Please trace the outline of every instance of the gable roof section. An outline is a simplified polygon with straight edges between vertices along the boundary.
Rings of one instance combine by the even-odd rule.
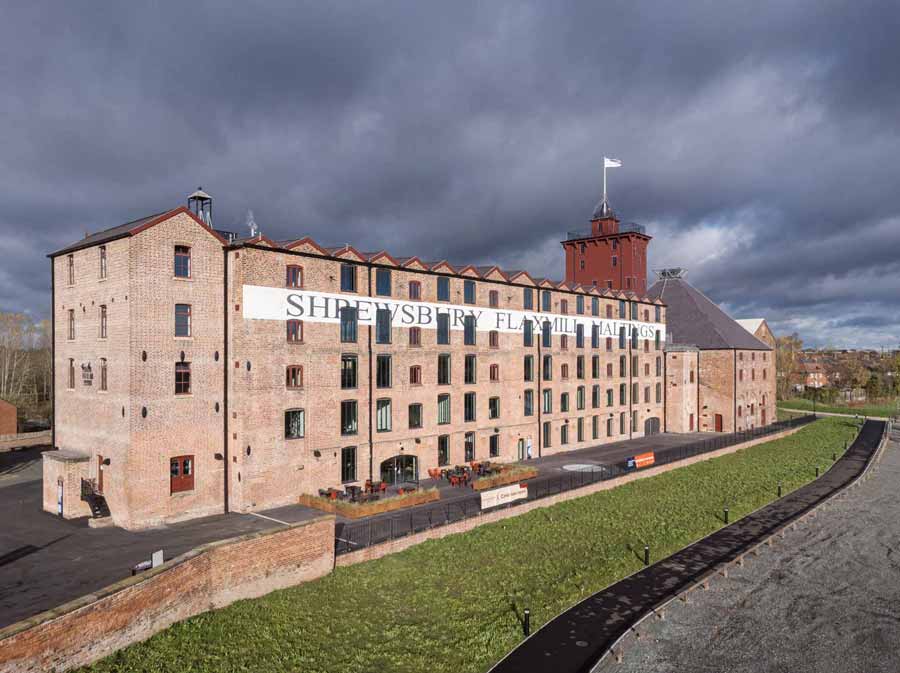
[[[184,205],[178,208],[142,218],[92,234],[64,248],[48,254],[51,258],[122,238],[135,235],[155,225],[181,214],[187,214],[196,222],[225,246],[228,242],[219,234],[198,218]]]
[[[753,334],[757,331],[764,321],[764,318],[752,318],[750,319],[736,319],[736,322],[742,327],[750,333]]]
[[[667,278],[658,280],[648,291],[649,297],[662,299],[667,306],[667,331],[674,343],[692,345],[704,350],[736,349],[755,350],[772,350],[769,346],[755,337],[724,312],[713,302],[682,278]]]

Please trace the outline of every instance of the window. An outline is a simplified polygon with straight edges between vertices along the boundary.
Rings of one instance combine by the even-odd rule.
[[[70,389],[75,389],[75,374],[74,359],[70,358],[69,360],[68,373],[68,383],[67,387]]]
[[[649,385],[648,385],[644,387],[644,400],[645,404],[650,403],[651,393],[651,389]]]
[[[551,294],[549,290],[544,290],[542,293],[542,310],[548,313],[551,309]]]
[[[592,316],[600,316],[600,307],[599,298],[593,296],[592,301]]]
[[[585,400],[585,386],[578,386],[576,390],[576,410],[584,410],[586,405]]]
[[[175,304],[175,337],[191,337],[191,305],[187,304]]]
[[[408,427],[411,429],[418,429],[422,428],[422,405],[418,403],[408,405]]]
[[[189,362],[180,362],[175,364],[175,395],[186,395],[191,393],[191,370]]]
[[[655,375],[657,376],[661,376],[661,370],[662,366],[661,357],[657,356],[655,360]]]
[[[491,364],[489,370],[489,377],[490,381],[495,382],[500,381],[500,369],[498,364]]]
[[[627,308],[625,300],[619,300],[618,305],[618,315],[619,319],[623,319],[623,320],[627,318]]]
[[[755,368],[753,369],[751,369],[751,380],[754,381],[755,381]]]
[[[523,399],[524,405],[523,416],[532,416],[534,412],[534,391],[529,389],[524,391],[524,395]]]
[[[390,355],[381,354],[376,356],[376,388],[390,388],[392,384],[392,360]]]
[[[449,385],[451,381],[451,358],[450,354],[438,354],[437,381],[438,385]]]
[[[607,319],[612,319],[613,315],[613,308],[611,304],[607,304],[605,308],[605,315]]]
[[[499,332],[495,330],[489,331],[489,347],[495,349],[499,348]]]
[[[450,278],[439,276],[437,280],[437,297],[438,301],[450,301]]]
[[[341,481],[344,483],[356,481],[356,446],[343,447],[341,451]]]
[[[475,355],[466,355],[464,361],[464,384],[476,384],[476,372],[477,364]]]
[[[606,351],[611,352],[613,349],[613,341],[611,337],[607,337],[606,340]]]
[[[623,405],[627,403],[627,388],[625,383],[621,383],[619,387],[619,403]]]
[[[630,312],[631,320],[639,320],[639,311],[637,303],[631,301],[630,306],[631,307]]]
[[[391,399],[380,399],[376,401],[376,432],[387,432],[391,430]]]
[[[649,376],[650,372],[650,368],[649,363],[645,363],[644,366],[644,374],[645,376]]]
[[[561,301],[560,299],[559,305],[560,313],[565,314],[569,313],[568,312],[568,302],[566,299],[562,299]]]
[[[626,357],[622,354],[619,358],[619,377],[623,377],[627,375],[627,364]]]
[[[543,380],[548,381],[552,381],[552,356],[548,355],[544,355],[542,365],[542,376]]]
[[[592,408],[599,408],[601,405],[601,389],[599,385],[592,385]]]
[[[170,458],[170,494],[194,490],[194,474],[193,469],[194,459],[193,455],[187,455]]]
[[[600,346],[600,328],[598,324],[593,324],[591,332],[591,347],[594,349],[598,349]]]
[[[611,387],[606,390],[606,396],[607,400],[606,404],[609,408],[614,405],[614,391]]]
[[[560,349],[563,350],[567,350],[568,346],[568,335],[564,334],[560,334]]]
[[[297,439],[305,437],[305,411],[302,409],[291,409],[285,411],[284,415],[285,425],[285,439]]]
[[[341,389],[355,389],[358,384],[358,359],[356,355],[346,354],[341,356]]]
[[[655,401],[657,404],[661,403],[661,383],[657,382],[655,385]]]
[[[637,355],[632,356],[631,363],[631,373],[635,376],[639,376],[639,359]]]
[[[638,411],[633,411],[632,414],[632,421],[631,428],[632,432],[637,432],[638,428]]]
[[[740,369],[739,372],[739,381],[743,381],[743,369]]]
[[[644,309],[643,319],[645,322],[649,322],[649,311],[648,309]]]
[[[449,424],[451,421],[451,401],[450,394],[439,394],[437,400],[438,420],[438,424]]]
[[[99,334],[99,338],[103,339],[107,338],[107,305],[100,305],[100,319]]]
[[[584,418],[580,417],[577,420],[577,442],[584,442]]]
[[[107,363],[107,358],[100,358],[100,391],[108,391]]]
[[[533,347],[533,324],[531,320],[525,320],[523,323],[523,347]]]
[[[290,343],[301,343],[303,338],[302,321],[296,320],[286,320],[286,340]]]
[[[391,271],[388,269],[376,269],[376,295],[381,296],[391,296]]]
[[[353,343],[357,342],[358,326],[358,316],[357,309],[353,307],[341,307],[339,312],[340,316],[340,338],[342,343]]]
[[[438,437],[438,466],[445,466],[449,464],[449,435],[442,435]]]
[[[489,400],[489,419],[496,419],[500,417],[500,397],[490,397]]]
[[[75,340],[75,314],[74,309],[68,309],[68,340]]]
[[[626,345],[626,328],[623,326],[621,326],[619,332],[619,349],[625,349]]]
[[[532,355],[525,355],[523,363],[524,381],[529,382],[534,380],[534,359]]]
[[[614,432],[614,425],[613,418],[607,418],[606,427],[606,434],[608,437],[613,436]]]
[[[600,378],[600,356],[595,354],[592,358],[592,378]]]
[[[381,344],[391,344],[391,314],[390,309],[377,309],[376,314],[376,343]]]
[[[68,284],[72,286],[75,282],[74,263],[74,256],[70,254],[67,257]]]
[[[613,375],[613,365],[611,362],[606,364],[606,373],[608,377],[612,377]]]
[[[417,347],[421,346],[421,327],[410,327],[409,330],[409,347]]]
[[[661,341],[661,335],[660,330],[655,330],[654,341],[654,346],[655,350],[659,350],[660,349]]]
[[[292,288],[303,288],[303,271],[302,267],[295,265],[288,265],[286,268],[286,278],[285,287]]]
[[[476,323],[475,318],[472,314],[464,316],[464,345],[476,345]]]
[[[542,347],[546,348],[550,348],[552,343],[551,338],[551,324],[549,320],[545,320],[542,325]]]
[[[626,431],[626,412],[620,412],[619,417],[619,433],[623,435]]]
[[[409,372],[409,381],[410,385],[421,385],[422,381],[422,377],[421,366],[416,365],[410,367]]]
[[[471,280],[464,280],[464,303],[469,304],[475,304],[475,281]]]
[[[569,378],[569,371],[568,364],[564,363],[561,366],[561,379],[565,380]]]
[[[489,438],[489,457],[498,457],[500,454],[500,434],[492,434]]]
[[[347,292],[357,292],[357,271],[355,265],[343,263],[341,266],[341,272],[340,276],[341,290]],[[355,447],[354,449],[354,456],[355,454]]]
[[[548,449],[551,445],[551,434],[552,430],[551,427],[551,423],[548,421],[543,423],[543,446]]]
[[[476,420],[476,394],[473,392],[467,392],[464,396],[464,422],[472,422]]]
[[[450,317],[449,313],[439,313],[437,316],[437,344],[442,345],[450,345]]]
[[[689,381],[690,383],[694,383],[694,372],[692,369],[689,374]]]
[[[635,381],[632,385],[632,395],[631,399],[635,404],[639,403],[640,399],[639,388],[639,384]]]
[[[580,315],[584,315],[584,296],[580,295],[576,295],[576,313]]]
[[[409,300],[421,300],[421,283],[418,281],[409,281]]]
[[[569,440],[568,433],[568,429],[569,429],[567,424],[563,424],[560,429],[560,433],[561,445],[567,445]]]
[[[499,292],[495,290],[491,290],[489,293],[489,307],[495,308],[499,307]]]
[[[584,366],[585,362],[583,354],[576,357],[576,379],[585,379],[585,368]]]
[[[533,290],[530,288],[523,288],[523,306],[525,310],[533,310]]]
[[[467,432],[464,437],[464,458],[465,462],[471,462],[475,460],[475,432]]]
[[[291,389],[299,389],[303,387],[303,368],[299,365],[289,365],[286,369],[286,388]]]
[[[569,411],[569,395],[566,391],[560,394],[560,411],[565,413]]]
[[[576,324],[576,348],[584,348],[584,324]]]
[[[187,278],[191,277],[191,248],[187,246],[174,246],[174,273],[175,277],[183,278]]]
[[[343,400],[341,403],[341,435],[355,435],[358,431],[358,405],[356,400]]]
[[[595,414],[592,418],[592,438],[595,440],[599,438],[599,423],[600,417]]]
[[[543,413],[552,413],[552,390],[548,389],[544,389],[542,392],[543,400]]]
[[[661,320],[661,309],[658,305],[654,307],[655,311],[655,322],[659,323]]]
[[[635,349],[639,347],[638,340],[638,329],[632,329],[631,336],[631,346]]]
[[[99,248],[99,278],[103,279],[107,278],[108,267],[107,262],[107,249],[105,245],[101,245]]]

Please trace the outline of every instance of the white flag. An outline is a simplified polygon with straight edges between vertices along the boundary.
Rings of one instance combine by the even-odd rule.
[[[623,166],[621,160],[604,157],[604,168],[619,167]]]

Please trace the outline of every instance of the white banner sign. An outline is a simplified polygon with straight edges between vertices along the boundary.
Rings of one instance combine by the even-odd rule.
[[[316,292],[294,289],[243,285],[243,318],[254,320],[283,320],[297,319],[310,322],[340,323],[340,308],[352,307],[357,309],[357,318],[360,325],[375,325],[377,309],[390,310],[392,327],[418,327],[436,330],[438,314],[448,314],[450,330],[463,330],[466,316],[473,316],[477,331],[521,332],[525,321],[531,321],[538,339],[543,321],[550,321],[551,333],[575,335],[579,324],[583,325],[586,346],[589,346],[593,327],[597,325],[601,337],[617,337],[621,327],[625,327],[626,336],[630,338],[633,330],[637,330],[639,339],[654,339],[657,331],[661,342],[665,343],[665,327],[664,323],[644,322],[575,315],[568,315],[477,307],[444,303],[434,303]]]
[[[507,503],[511,501],[527,498],[527,484],[514,484],[511,485],[487,491],[481,492],[481,509],[486,509]]]

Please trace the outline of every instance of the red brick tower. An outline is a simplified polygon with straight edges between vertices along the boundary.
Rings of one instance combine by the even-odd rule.
[[[622,225],[605,200],[599,203],[592,214],[590,231],[569,232],[566,240],[562,242],[566,256],[566,269],[565,280],[588,286],[594,285],[598,287],[629,291],[643,295],[647,289],[646,277],[647,247],[651,237],[646,235],[644,226],[633,223]]]

